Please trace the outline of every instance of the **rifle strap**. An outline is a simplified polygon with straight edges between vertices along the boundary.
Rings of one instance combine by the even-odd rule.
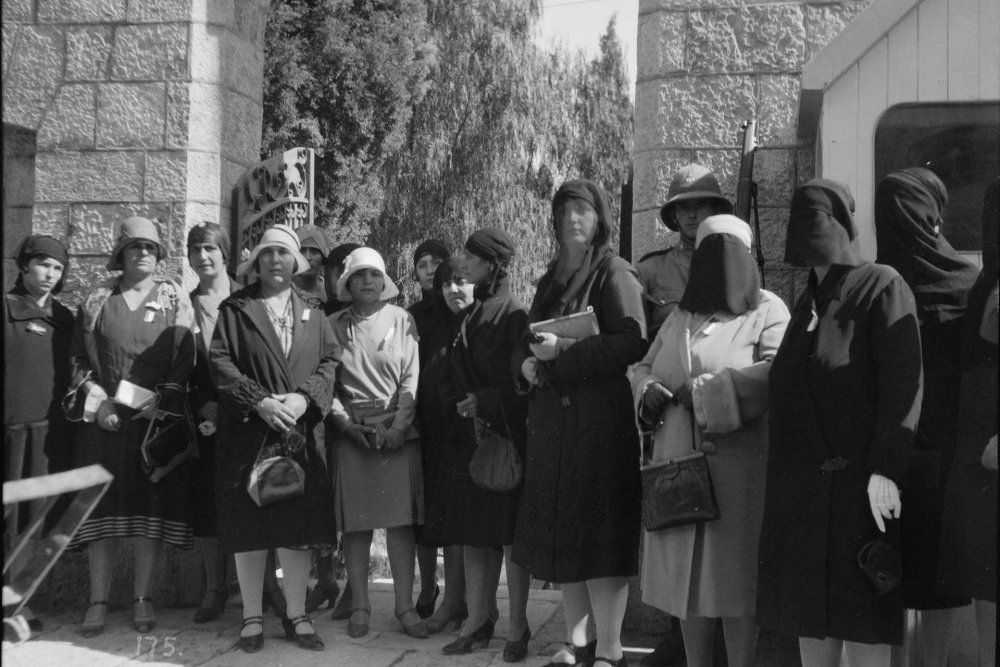
[[[757,183],[752,181],[750,191],[753,208],[756,243],[756,247],[757,263],[759,268],[761,283],[761,287],[765,288],[765,278],[764,269],[765,259],[762,251],[762,247],[758,201],[758,188]]]

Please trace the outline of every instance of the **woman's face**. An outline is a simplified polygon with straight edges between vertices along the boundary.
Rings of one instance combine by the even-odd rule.
[[[370,304],[380,301],[384,286],[385,276],[375,268],[363,268],[352,274],[347,283],[349,291],[355,303]]]
[[[322,269],[323,256],[321,251],[315,248],[309,247],[303,247],[301,250],[303,256],[308,260],[310,271],[317,272]]]
[[[296,259],[290,250],[281,246],[270,246],[265,248],[258,254],[256,262],[261,281],[270,289],[276,291],[281,291],[291,286],[291,280],[296,268]]]
[[[29,294],[36,298],[40,298],[50,293],[55,287],[63,276],[64,268],[63,264],[54,258],[41,256],[31,258],[22,273],[22,283]]]
[[[147,241],[135,241],[126,245],[121,251],[121,262],[124,276],[131,279],[141,279],[153,274],[158,262],[157,247],[154,243]]]
[[[436,269],[443,263],[443,259],[431,254],[426,254],[417,260],[415,267],[415,272],[416,278],[420,285],[422,292],[431,292],[433,289],[433,280]]]
[[[214,278],[218,276],[225,271],[225,261],[221,249],[215,243],[199,243],[188,246],[188,257],[190,265],[201,281]]]
[[[465,279],[456,273],[450,278],[444,281],[442,285],[442,294],[450,310],[454,313],[456,313],[472,304],[474,300],[474,284],[465,280]]]
[[[466,282],[474,286],[479,285],[486,285],[492,280],[493,272],[493,264],[490,262],[472,253],[466,251],[463,256],[462,262],[460,268],[460,275],[464,278]]]
[[[563,245],[589,246],[595,237],[598,226],[598,216],[596,210],[586,201],[572,197],[566,201],[559,207],[556,217],[556,227],[559,232],[559,242]]]
[[[673,214],[682,238],[691,245],[695,242],[697,235],[697,230],[701,222],[715,213],[715,202],[711,199],[692,199],[678,202],[673,206]]]

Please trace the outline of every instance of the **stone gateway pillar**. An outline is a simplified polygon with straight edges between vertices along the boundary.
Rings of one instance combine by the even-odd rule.
[[[163,270],[194,287],[194,274],[185,266],[186,229],[202,220],[230,224],[230,191],[242,172],[259,160],[262,120],[263,36],[268,10],[268,0],[2,0],[3,139],[16,138],[17,159],[4,161],[5,208],[18,209],[10,219],[4,213],[4,285],[11,284],[14,246],[25,233],[48,233],[67,242],[72,259],[63,301],[78,302],[89,288],[109,276],[104,267],[118,223],[134,214],[154,219],[169,251]],[[16,190],[8,198],[8,184]]]

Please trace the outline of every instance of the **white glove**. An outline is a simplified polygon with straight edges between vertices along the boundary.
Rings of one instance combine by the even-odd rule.
[[[521,368],[521,373],[529,385],[537,385],[538,383],[539,360],[535,357],[528,357],[523,361]]]
[[[985,447],[981,458],[981,462],[984,468],[995,471],[998,469],[998,439],[996,434],[990,438],[990,439]]]
[[[886,532],[884,519],[899,518],[901,510],[900,494],[896,484],[893,480],[878,474],[872,474],[869,481],[868,489],[871,511],[879,530],[884,533]]]

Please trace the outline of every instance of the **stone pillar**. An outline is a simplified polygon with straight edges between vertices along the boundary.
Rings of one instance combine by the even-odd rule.
[[[19,238],[29,232],[50,234],[67,242],[72,260],[61,300],[71,306],[81,301],[89,289],[110,277],[104,267],[118,224],[130,215],[142,215],[155,221],[169,253],[160,270],[194,287],[195,279],[185,260],[186,229],[204,219],[229,226],[231,189],[243,171],[258,161],[262,127],[263,37],[269,5],[268,0],[2,0],[4,158],[4,255],[8,258]],[[167,551],[153,593],[158,604],[196,604],[200,599],[201,563],[196,553]],[[38,595],[38,606],[57,596],[61,605],[85,605],[88,583],[85,558],[69,554],[59,564]],[[122,554],[112,592],[112,604],[131,605],[131,549]],[[7,136],[35,137],[33,169],[26,149],[8,157]],[[17,197],[8,213],[8,183]]]
[[[802,271],[792,271],[782,264],[787,205],[794,187],[814,176],[814,147],[798,142],[796,128],[802,66],[872,0],[849,0],[831,3],[826,0],[767,1],[744,4],[703,0],[640,0],[637,53],[638,57],[634,140],[635,192],[633,214],[633,257],[675,243],[677,238],[658,221],[658,209],[666,199],[670,177],[677,168],[691,161],[702,164],[716,172],[727,196],[734,201],[739,167],[740,125],[743,120],[757,118],[758,145],[754,178],[758,181],[766,284],[791,306],[804,283]]]

